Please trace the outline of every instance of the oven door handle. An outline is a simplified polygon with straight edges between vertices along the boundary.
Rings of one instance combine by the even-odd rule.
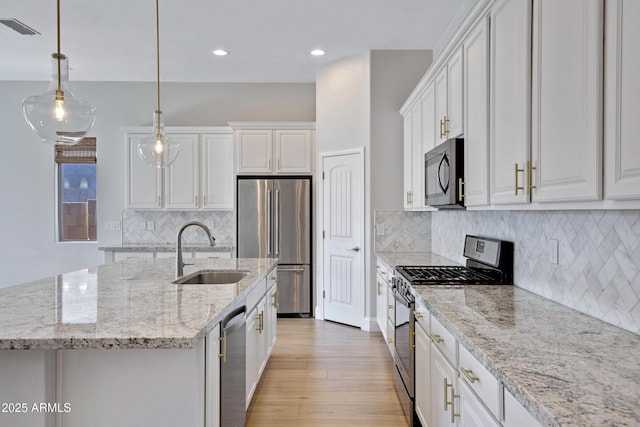
[[[410,304],[411,304],[403,295],[397,292],[394,292],[394,298],[396,301],[397,302],[401,303],[402,305],[408,308],[410,308]]]

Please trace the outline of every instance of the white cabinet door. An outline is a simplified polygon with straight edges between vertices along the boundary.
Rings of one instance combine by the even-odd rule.
[[[459,404],[459,398],[456,398],[457,382],[457,375],[456,371],[449,363],[436,347],[432,344],[430,353],[431,353],[430,391],[431,401],[431,422],[428,427],[450,427],[458,425],[458,419],[455,415],[459,413],[457,408]]]
[[[411,132],[412,128],[412,116],[411,111],[408,111],[403,119],[403,182],[404,190],[403,205],[405,210],[412,209],[412,157],[412,140],[411,142],[412,134]]]
[[[386,308],[386,285],[381,277],[380,272],[376,276],[377,287],[376,298],[376,318],[378,326],[382,334],[384,340],[386,341],[387,337],[387,332],[386,328],[387,323]]]
[[[425,89],[421,97],[422,107],[422,154],[420,157],[421,168],[424,169],[424,153],[425,153],[435,147],[438,136],[436,133],[437,130],[436,121],[437,123],[435,107],[435,87],[434,83],[430,83]],[[424,199],[424,195],[421,195],[422,199]]]
[[[266,326],[267,298],[263,297],[256,307],[256,314],[258,318],[258,322],[257,329],[258,327],[257,358],[257,374],[256,383],[258,382],[263,371],[266,366],[268,349],[268,342]]]
[[[463,99],[463,66],[464,62],[462,48],[456,50],[450,59],[447,66],[448,70],[448,89],[447,120],[445,128],[446,138],[454,138],[464,134]]]
[[[127,209],[156,209],[162,207],[162,173],[161,169],[147,166],[139,156],[137,145],[139,141],[148,135],[140,134],[130,134],[127,138],[127,147],[126,202],[125,204]]]
[[[480,400],[463,381],[459,381],[459,399],[460,427],[501,427],[498,421],[495,420],[489,412],[483,405]]]
[[[220,363],[219,354],[221,353],[220,344],[220,326],[216,325],[214,329],[207,334],[206,343],[206,360],[205,365],[206,375],[205,384],[206,388],[205,399],[205,427],[216,427],[220,425]]]
[[[201,206],[206,209],[229,210],[233,209],[233,188],[234,182],[233,159],[233,136],[230,134],[202,134],[201,139]]]
[[[277,311],[278,305],[277,284],[275,281],[267,293],[265,318],[266,344],[266,357],[267,361],[271,353],[276,340],[277,332]],[[276,273],[274,271],[274,279]]]
[[[174,141],[180,143],[179,153],[173,164],[166,169],[165,178],[165,187],[166,207],[173,209],[191,209],[199,207],[199,137],[195,134],[173,134],[169,137]]]
[[[307,174],[312,172],[312,134],[311,130],[276,130],[274,134],[275,150],[275,163],[274,168],[276,173],[282,173]]]
[[[563,0],[534,0],[533,18],[532,139],[531,162],[536,169],[532,172],[534,188],[532,199],[539,202],[560,201],[601,200],[602,176],[602,103],[603,67],[603,0]]]
[[[504,396],[504,416],[503,427],[540,427],[542,424],[535,419],[526,409],[523,405],[519,403],[509,391],[505,389]]]
[[[446,127],[448,96],[448,77],[447,68],[446,64],[435,77],[434,85],[436,122],[437,122],[436,137],[436,145],[446,140],[447,136],[445,131]]]
[[[422,113],[421,109],[422,105],[421,101],[417,101],[411,110],[411,189],[411,205],[412,209],[420,209],[424,207],[423,185],[424,167],[424,160],[422,145]]]
[[[515,170],[525,170],[525,163],[529,159],[531,100],[530,92],[531,82],[531,0],[497,0],[490,12],[491,25],[490,72],[490,180],[491,204],[526,203],[530,200],[524,189],[524,173]]]
[[[604,111],[605,129],[605,191],[607,199],[640,199],[640,144],[637,139],[640,134],[640,63],[640,50],[637,45],[640,38],[640,3],[636,0],[612,0],[606,2],[605,45],[605,107]]]
[[[431,421],[430,392],[430,373],[431,353],[430,339],[427,333],[420,324],[416,321],[415,350],[415,411],[423,426],[429,426]]]
[[[236,134],[237,140],[237,173],[271,173],[272,169],[272,146],[273,130],[238,130]]]
[[[256,305],[247,315],[246,320],[246,375],[245,379],[246,383],[246,408],[248,408],[257,384],[258,373],[257,369],[258,359],[258,330],[259,320],[257,315],[259,312]]]
[[[465,40],[463,48],[464,56],[464,125],[465,132],[464,143],[464,200],[466,206],[488,205],[489,201],[489,113],[489,49],[489,18],[483,18]]]

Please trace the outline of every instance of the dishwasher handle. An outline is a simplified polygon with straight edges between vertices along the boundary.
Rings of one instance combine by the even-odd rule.
[[[230,313],[221,321],[221,326],[223,333],[229,334],[230,333],[245,325],[246,306],[241,306]]]

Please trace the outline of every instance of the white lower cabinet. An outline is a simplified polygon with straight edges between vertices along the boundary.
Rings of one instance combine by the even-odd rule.
[[[276,338],[277,298],[277,273],[275,269],[268,274],[266,279],[247,296],[246,301],[247,312],[246,323],[246,408],[248,408],[261,376],[265,368],[274,343]]]
[[[219,353],[221,353],[220,346],[220,325],[216,325],[216,327],[207,334],[206,343],[206,348],[205,373],[206,377],[205,408],[205,427],[216,427],[220,425],[220,382],[221,378]]]
[[[459,413],[457,406],[459,403],[457,392],[457,373],[455,369],[435,345],[432,343],[431,352],[430,392],[431,398],[431,422],[428,427],[449,427],[458,425]]]
[[[459,396],[460,420],[459,427],[500,427],[499,422],[495,420],[484,406],[480,400],[471,389],[464,381],[460,381],[458,390]]]
[[[419,322],[416,321],[415,341],[415,411],[423,427],[430,426],[431,415],[430,392],[429,394],[430,380],[430,366],[431,350],[430,339],[428,333]]]
[[[540,427],[543,425],[533,417],[520,402],[518,402],[512,394],[506,390],[504,392],[504,419],[503,423],[504,427]]]

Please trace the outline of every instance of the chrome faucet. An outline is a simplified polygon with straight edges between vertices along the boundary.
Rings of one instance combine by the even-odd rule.
[[[208,237],[210,242],[210,246],[215,246],[215,238],[212,234],[209,228],[204,224],[198,221],[191,221],[184,224],[180,229],[177,235],[177,243],[176,256],[177,260],[176,269],[176,279],[184,275],[183,267],[186,265],[183,261],[182,246],[182,234],[187,227],[191,226],[198,226],[203,229],[206,233]]]

